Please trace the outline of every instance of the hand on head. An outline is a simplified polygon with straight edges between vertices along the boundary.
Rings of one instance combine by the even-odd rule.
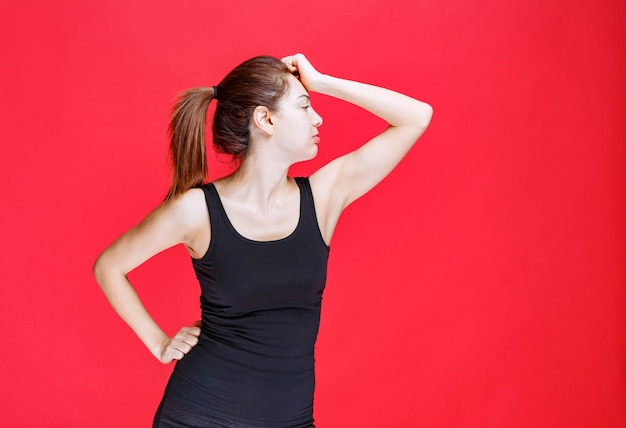
[[[301,82],[307,90],[314,90],[315,84],[320,80],[323,75],[319,72],[318,72],[304,55],[300,53],[299,53],[282,58],[282,62],[286,64],[291,72],[295,75],[299,77]]]

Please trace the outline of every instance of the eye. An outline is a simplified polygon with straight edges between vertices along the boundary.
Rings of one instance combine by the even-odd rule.
[[[306,111],[307,110],[312,106],[309,105],[307,105],[303,107]]]

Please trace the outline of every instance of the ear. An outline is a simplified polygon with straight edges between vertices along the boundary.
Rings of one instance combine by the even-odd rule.
[[[274,131],[274,123],[275,119],[273,114],[267,107],[263,106],[258,106],[253,110],[252,121],[253,128],[268,135],[272,135]]]

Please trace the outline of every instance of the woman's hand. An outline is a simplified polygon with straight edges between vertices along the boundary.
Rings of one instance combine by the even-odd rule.
[[[322,79],[324,75],[316,70],[305,56],[301,52],[293,55],[285,57],[282,60],[293,74],[299,76],[301,82],[308,91],[316,91],[316,86]]]
[[[165,364],[172,362],[174,360],[181,360],[198,342],[198,338],[201,331],[201,321],[196,321],[192,327],[182,327],[177,334],[173,338],[166,337],[160,344],[155,354],[156,358],[161,362]]]

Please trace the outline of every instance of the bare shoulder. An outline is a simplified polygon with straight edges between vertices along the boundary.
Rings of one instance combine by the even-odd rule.
[[[206,203],[204,192],[201,188],[194,188],[188,190],[182,194],[171,200],[164,203],[164,208],[172,219],[180,228],[182,232],[181,240],[192,257],[200,257],[205,253],[208,248],[210,240],[210,223],[208,209]]]
[[[207,214],[204,192],[201,188],[192,188],[178,196],[162,204],[162,208],[174,216],[188,224],[194,224],[204,219]]]

